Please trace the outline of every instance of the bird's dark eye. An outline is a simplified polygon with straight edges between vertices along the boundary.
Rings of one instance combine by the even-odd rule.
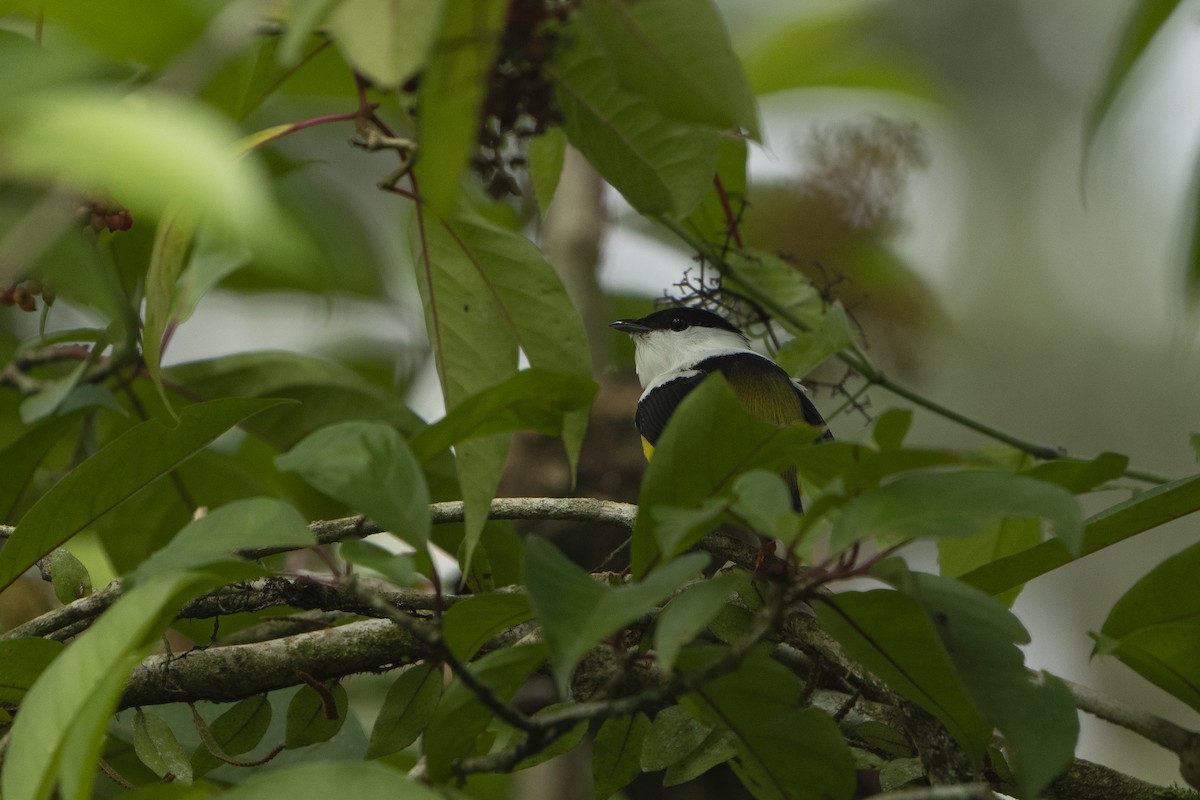
[[[683,317],[677,316],[672,318],[669,325],[672,330],[678,332],[682,331],[689,327],[687,322]]]

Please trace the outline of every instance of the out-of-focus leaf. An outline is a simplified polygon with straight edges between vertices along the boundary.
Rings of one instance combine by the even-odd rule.
[[[0,641],[0,703],[16,705],[49,664],[63,651],[63,643],[35,637],[24,637]]]
[[[660,214],[685,218],[711,189],[718,158],[718,134],[715,128],[676,121],[662,116],[647,99],[622,88],[612,63],[585,27],[576,23],[563,33],[564,40],[547,69],[555,84],[558,104],[564,115],[563,128],[569,140],[633,207],[645,215]]]
[[[127,580],[130,585],[138,585],[154,576],[176,571],[197,569],[224,562],[246,563],[236,553],[241,550],[271,547],[305,547],[315,543],[313,535],[306,522],[294,507],[274,498],[258,497],[231,502],[191,521],[171,539],[169,543],[140,564]]]
[[[942,538],[937,541],[939,570],[942,575],[949,577],[959,577],[983,566],[1038,545],[1043,539],[1040,521],[1032,519],[1005,519],[989,523],[983,531],[972,536],[961,538]],[[1009,606],[1015,601],[1021,587],[1019,586],[997,595],[997,599]]]
[[[423,65],[443,16],[443,3],[438,0],[341,0],[327,18],[330,31],[339,49],[348,62],[379,89],[394,89]],[[441,95],[437,101],[444,102],[451,98]],[[478,81],[483,75],[471,75]],[[422,117],[426,110],[422,105]]]
[[[532,615],[528,598],[522,594],[493,593],[484,595],[468,596],[456,602],[443,616],[443,634],[446,644],[457,657],[465,662],[471,659],[487,641],[497,634],[529,619]]]
[[[371,733],[367,758],[374,758],[400,751],[414,742],[429,722],[441,696],[442,680],[442,671],[437,665],[419,664],[404,670],[389,688]]]
[[[650,720],[644,713],[638,712],[630,716],[608,718],[602,723],[593,740],[592,753],[592,770],[595,800],[604,800],[632,782],[641,772],[640,756],[646,735],[651,726]]]
[[[278,65],[288,68],[294,67],[300,62],[305,43],[325,17],[334,0],[299,0],[291,4],[286,26],[281,36],[277,52]]]
[[[1092,491],[1106,482],[1120,478],[1128,467],[1129,457],[1116,453],[1106,452],[1089,461],[1060,460],[1041,462],[1025,470],[1021,474],[1059,485],[1075,494],[1080,494]]]
[[[991,594],[998,594],[1070,562],[1172,520],[1200,510],[1200,475],[1193,475],[1155,487],[1097,513],[1086,520],[1082,546],[1074,557],[1058,539],[1052,539],[1016,554],[995,560],[960,576],[960,580]]]
[[[164,338],[172,321],[171,316],[177,293],[177,283],[196,231],[196,223],[194,215],[181,211],[178,206],[173,206],[164,211],[156,230],[155,240],[146,279],[146,309],[142,335],[142,350],[148,372],[169,410],[171,406],[161,381],[161,360]]]
[[[17,439],[0,449],[0,520],[14,521],[13,514],[17,504],[33,476],[36,469],[51,449],[68,430],[78,423],[78,415],[58,416],[41,421],[27,430]]]
[[[790,375],[801,376],[806,375],[829,358],[854,344],[854,338],[849,320],[840,302],[835,302],[829,306],[816,328],[809,333],[795,337],[786,343],[776,354],[776,360]]]
[[[549,207],[561,178],[565,161],[567,139],[560,127],[550,127],[543,134],[532,139],[529,144],[529,174],[540,212],[544,215]]]
[[[253,414],[279,404],[277,400],[223,399],[192,405],[182,410],[177,424],[171,427],[156,419],[148,420],[127,431],[70,472],[42,497],[24,516],[0,554],[0,587],[6,586],[40,558],[156,479],[167,473],[232,427]]]
[[[834,523],[830,546],[836,552],[865,537],[883,535],[889,539],[963,537],[979,533],[991,521],[1007,518],[1040,518],[1050,522],[1055,537],[1071,551],[1078,552],[1082,541],[1083,521],[1078,502],[1070,493],[1055,485],[1010,473],[978,470],[970,471],[905,475],[885,485],[858,495],[845,506]]]
[[[21,422],[28,425],[44,418],[55,412],[74,389],[90,364],[89,359],[81,362],[69,373],[63,377],[49,382],[41,391],[28,397],[21,403],[20,410]]]
[[[350,421],[329,426],[313,433],[275,460],[280,469],[296,472],[315,488],[345,503],[357,512],[365,514],[414,547],[420,548],[427,541],[430,524],[429,493],[420,464],[401,435],[391,426],[377,422]]]
[[[488,87],[488,77],[497,57],[508,4],[507,0],[468,0],[441,4],[443,9],[429,59],[421,78],[417,105],[421,109],[418,121],[420,156],[415,170],[422,199],[434,213],[448,215],[455,206],[462,174],[479,131],[484,100]]]
[[[348,539],[341,542],[338,547],[338,554],[349,563],[376,571],[397,586],[405,587],[418,586],[425,580],[418,572],[413,553],[397,553],[371,542],[355,539]]]
[[[335,736],[345,722],[348,709],[348,694],[340,683],[320,692],[308,685],[302,687],[292,698],[288,706],[285,744],[290,750],[327,741]]]
[[[586,0],[582,5],[583,22],[597,34],[623,87],[650,100],[659,112],[670,119],[709,124],[720,129],[745,129],[753,139],[760,137],[756,104],[721,16],[709,0],[685,0],[667,3],[628,3],[617,0]]]
[[[256,774],[244,780],[222,795],[230,800],[277,800],[281,797],[329,797],[388,798],[392,800],[443,800],[442,794],[400,771],[376,762],[364,763],[356,761],[308,761],[300,764]]]
[[[708,561],[707,553],[691,553],[664,564],[640,582],[616,589],[602,585],[560,552],[555,546],[539,537],[527,540],[524,579],[535,615],[541,623],[553,670],[562,696],[567,696],[571,673],[587,651],[605,637],[634,621],[699,572]]]
[[[107,722],[128,677],[174,615],[180,605],[213,585],[209,577],[185,573],[159,577],[131,590],[99,617],[92,626],[44,670],[21,704],[22,712],[15,721],[0,784],[5,798],[39,800],[49,797],[56,781],[62,781],[62,795],[69,800],[84,800],[89,797]]]
[[[1143,577],[1120,598],[1110,612],[1097,638],[1096,652],[1115,656],[1145,678],[1195,709],[1200,710],[1200,594],[1197,590],[1196,576],[1200,573],[1200,545],[1194,545],[1164,561]]]

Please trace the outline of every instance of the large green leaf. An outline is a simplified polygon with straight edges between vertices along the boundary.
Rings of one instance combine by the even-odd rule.
[[[249,752],[259,745],[268,730],[273,713],[271,704],[266,695],[260,695],[239,701],[224,711],[208,725],[210,738],[226,756],[238,756]],[[198,777],[220,766],[223,762],[202,743],[194,751],[191,760],[193,774]]]
[[[1082,544],[1077,556],[1073,556],[1059,540],[1051,539],[1025,551],[992,561],[961,576],[960,580],[991,594],[999,594],[1068,563],[1172,520],[1200,510],[1200,475],[1194,475],[1155,487],[1097,513],[1086,520]]]
[[[673,669],[675,660],[682,648],[703,631],[717,614],[722,610],[732,594],[745,587],[748,582],[747,573],[727,572],[688,586],[666,605],[655,621],[653,642],[660,669],[667,673]]]
[[[311,434],[285,454],[276,457],[276,465],[281,469],[296,472],[315,488],[345,503],[357,512],[368,516],[414,547],[419,548],[427,542],[430,526],[429,493],[420,464],[404,439],[394,428],[382,422],[348,421],[325,427]]]
[[[61,794],[68,800],[84,800],[89,796],[108,717],[115,708],[125,681],[183,603],[213,585],[209,576],[186,573],[159,576],[130,591],[99,618],[92,627],[47,667],[25,697],[13,728],[0,783],[4,796],[10,800],[42,800],[50,796],[56,780],[62,781]]]
[[[911,700],[940,719],[976,765],[980,765],[992,734],[992,725],[985,720],[966,689],[944,645],[918,600],[897,591],[874,590],[866,592],[845,592],[815,606],[820,626],[837,639],[848,655],[865,666],[894,690]]]
[[[1078,553],[1082,542],[1083,522],[1078,502],[1069,492],[1055,485],[1006,472],[972,470],[946,473],[919,473],[902,476],[887,484],[860,494],[847,504],[835,521],[830,546],[836,552],[866,537],[884,536],[891,540],[914,538],[966,537],[979,533],[994,520],[1008,518],[1039,518],[1049,521],[1054,535],[1069,551]]]
[[[23,637],[0,641],[0,703],[16,704],[34,683],[41,672],[63,651],[63,645],[59,642],[35,637]]]
[[[612,62],[584,25],[576,24],[563,33],[564,39],[547,69],[555,84],[557,102],[564,116],[563,127],[570,141],[639,213],[686,217],[711,189],[718,158],[718,133],[715,128],[676,121],[663,116],[649,100],[622,88]]]
[[[513,593],[492,593],[463,597],[443,614],[442,632],[446,645],[462,661],[470,660],[488,640],[497,634],[529,619],[532,615],[529,599],[523,594]]]
[[[483,104],[488,88],[488,78],[496,60],[509,0],[460,0],[443,4],[441,17],[429,60],[422,74],[418,95],[419,163],[415,170],[422,199],[434,213],[447,214],[454,208],[460,185],[460,179],[480,130]]]
[[[644,713],[638,712],[629,716],[609,718],[602,723],[593,740],[592,751],[592,772],[596,800],[605,800],[630,783],[641,773],[640,756],[645,738],[650,726],[650,721]]]
[[[469,397],[501,383],[516,373],[518,346],[534,367],[590,376],[590,359],[582,324],[556,275],[531,242],[518,234],[493,225],[466,211],[443,219],[427,213],[420,217],[414,232],[418,279],[425,308],[426,326],[448,410],[452,412]],[[469,563],[507,454],[508,436],[500,434],[464,442],[456,448],[458,472],[466,510],[466,543],[464,561]],[[586,423],[586,409],[570,412],[563,421],[564,439],[572,464],[577,456]]]
[[[366,754],[367,758],[374,758],[402,750],[415,741],[429,722],[441,696],[442,682],[442,671],[438,665],[419,664],[404,670],[392,684],[388,691],[371,732],[369,747]]]
[[[17,439],[0,449],[0,520],[12,521],[17,504],[33,477],[36,469],[52,448],[69,429],[78,423],[80,415],[76,413],[45,419],[30,427]]]
[[[709,124],[719,128],[745,129],[752,138],[759,138],[757,107],[719,12],[709,0],[676,0],[654,3],[626,2],[622,0],[587,0],[582,3],[583,21],[597,34],[623,86],[651,101],[666,118]]]
[[[443,3],[439,0],[341,0],[327,18],[329,30],[344,58],[379,89],[394,89],[423,65],[443,13]]]
[[[1200,711],[1200,592],[1197,577],[1200,572],[1200,545],[1194,545],[1164,561],[1143,577],[1120,598],[1110,612],[1097,638],[1097,652],[1115,656],[1142,676],[1194,708]]]
[[[707,563],[708,555],[701,553],[689,554],[667,563],[638,583],[618,588],[603,585],[567,558],[553,545],[543,539],[532,538],[526,543],[524,580],[535,615],[541,624],[552,667],[562,696],[567,696],[572,671],[587,652],[604,638],[631,623],[650,610],[697,573]]]
[[[229,503],[191,521],[163,548],[141,563],[128,579],[128,585],[137,585],[154,576],[176,571],[196,569],[227,561],[246,563],[235,554],[240,550],[267,547],[305,547],[315,543],[312,532],[295,508],[274,498],[258,497]]]
[[[1020,646],[1030,643],[1028,632],[1012,613],[993,597],[949,578],[910,572],[896,561],[887,563],[895,570],[879,570],[879,574],[893,582],[897,587],[916,599],[924,608],[971,698],[1008,742],[1010,761],[1015,769],[1021,797],[1037,797],[1040,791],[1072,763],[1079,727],[1078,716],[1070,690],[1048,673],[1037,675],[1026,668]]]
[[[755,797],[783,800],[849,800],[855,787],[854,759],[835,722],[826,713],[814,708],[802,708],[804,688],[800,680],[786,668],[760,651],[747,658],[737,670],[704,685],[697,691],[680,699],[681,704],[701,719],[724,726],[732,732],[738,758],[729,762],[734,771]]]
[[[635,575],[643,575],[663,556],[670,557],[695,543],[711,526],[700,525],[681,538],[673,533],[669,518],[660,513],[664,507],[675,509],[695,509],[715,496],[731,490],[734,479],[741,473],[758,468],[781,470],[805,448],[812,444],[817,434],[813,429],[802,425],[780,428],[753,417],[743,410],[725,380],[715,375],[689,393],[674,413],[658,442],[642,483],[638,518],[632,541],[632,568]]]
[[[221,796],[232,800],[277,800],[282,797],[331,797],[388,798],[392,800],[443,800],[441,793],[399,771],[377,762],[341,761],[308,761],[300,764],[258,773],[241,782]]]
[[[168,473],[230,428],[257,412],[279,405],[283,401],[260,399],[221,399],[189,406],[181,411],[179,420],[173,427],[157,419],[148,420],[127,431],[70,472],[43,496],[24,516],[0,555],[0,587],[6,586],[40,558],[158,478]]]

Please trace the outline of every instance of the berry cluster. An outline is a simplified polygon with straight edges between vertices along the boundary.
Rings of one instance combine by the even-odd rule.
[[[33,279],[0,290],[0,306],[7,307],[16,306],[27,312],[37,311],[35,297],[41,295],[47,306],[54,304],[55,294],[49,286],[44,286],[39,280]]]
[[[133,227],[133,219],[131,213],[126,209],[117,204],[108,201],[98,200],[82,203],[76,210],[76,217],[85,223],[85,230],[96,234],[105,229],[112,231],[127,231]]]
[[[478,141],[481,150],[472,160],[472,166],[483,182],[489,194],[496,199],[520,194],[519,183],[513,172],[525,166],[526,160],[516,146],[517,141],[541,134],[561,118],[554,102],[552,84],[543,70],[559,41],[559,27],[566,22],[576,3],[570,0],[514,0],[510,6],[505,29],[501,37],[500,54],[490,76]]]

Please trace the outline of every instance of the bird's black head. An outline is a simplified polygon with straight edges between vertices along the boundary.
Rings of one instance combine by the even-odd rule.
[[[610,323],[610,327],[630,334],[647,333],[651,331],[671,331],[680,332],[693,328],[708,328],[724,330],[741,335],[741,331],[726,319],[714,313],[700,308],[679,307],[660,310],[639,319],[623,319]]]

